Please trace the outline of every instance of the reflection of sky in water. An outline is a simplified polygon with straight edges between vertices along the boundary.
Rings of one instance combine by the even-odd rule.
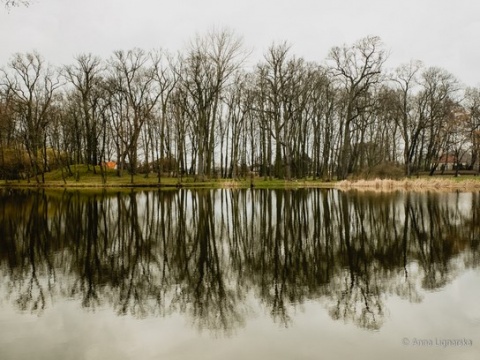
[[[0,311],[0,359],[193,359],[297,359],[350,358],[354,354],[356,359],[402,359],[410,357],[416,359],[474,359],[480,352],[480,308],[477,303],[480,298],[480,271],[466,271],[439,292],[422,292],[423,302],[411,303],[394,296],[389,296],[386,305],[389,315],[381,331],[373,332],[360,329],[354,325],[332,320],[321,303],[314,301],[308,301],[298,307],[292,315],[292,324],[287,328],[272,322],[267,310],[259,306],[253,296],[248,296],[247,304],[253,308],[245,327],[236,330],[232,336],[215,336],[207,331],[200,333],[190,326],[188,319],[178,313],[163,317],[135,318],[129,315],[117,316],[110,310],[105,308],[90,312],[82,310],[76,301],[60,301],[46,310],[42,316],[20,314],[9,306],[1,306]],[[473,346],[456,348],[426,347],[409,347],[401,344],[404,337],[422,339],[449,339],[465,338],[473,340]]]

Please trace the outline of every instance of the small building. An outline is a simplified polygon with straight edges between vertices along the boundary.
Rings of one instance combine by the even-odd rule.
[[[459,169],[464,169],[467,167],[467,163],[464,161],[460,162],[458,160],[456,156],[447,154],[446,155],[442,155],[439,160],[439,165],[442,171],[447,171],[456,170],[458,165]],[[461,161],[462,160],[462,156],[460,160]]]
[[[117,163],[113,161],[109,161],[107,162],[103,162],[102,161],[101,166],[108,168],[106,169],[116,169],[117,167]]]
[[[445,170],[454,170],[454,168],[457,162],[456,159],[456,157],[452,155],[442,155],[439,160],[439,164],[442,171]]]

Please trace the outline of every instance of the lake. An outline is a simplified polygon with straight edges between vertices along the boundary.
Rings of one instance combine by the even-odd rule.
[[[55,192],[0,189],[0,359],[344,359],[476,359],[480,358],[480,194],[456,192],[344,192],[332,189],[272,190],[246,189],[145,191],[95,193],[74,191]]]

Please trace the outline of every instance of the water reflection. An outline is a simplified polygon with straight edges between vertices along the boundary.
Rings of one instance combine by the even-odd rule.
[[[0,198],[0,300],[13,304],[21,311],[39,313],[65,299],[79,300],[84,308],[111,307],[118,315],[131,314],[138,317],[163,316],[174,313],[187,314],[195,327],[230,334],[244,325],[252,309],[248,300],[253,297],[275,321],[285,326],[291,325],[293,311],[307,301],[320,301],[333,319],[354,323],[363,328],[377,330],[388,320],[387,298],[394,295],[413,302],[422,302],[422,292],[440,289],[468,268],[476,268],[479,264],[480,220],[480,195],[476,193],[399,193],[384,194],[345,192],[333,190],[219,190],[138,192],[96,195],[86,195],[79,192],[52,193],[4,190]]]

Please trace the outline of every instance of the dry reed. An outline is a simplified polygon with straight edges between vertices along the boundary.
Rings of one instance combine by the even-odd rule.
[[[440,179],[437,178],[427,179],[411,179],[397,180],[385,179],[363,180],[354,181],[346,180],[341,181],[336,184],[337,188],[344,190],[354,189],[363,190],[391,191],[396,190],[429,191],[453,191],[457,190],[472,191],[480,191],[480,180],[470,180],[472,179],[462,180]]]

